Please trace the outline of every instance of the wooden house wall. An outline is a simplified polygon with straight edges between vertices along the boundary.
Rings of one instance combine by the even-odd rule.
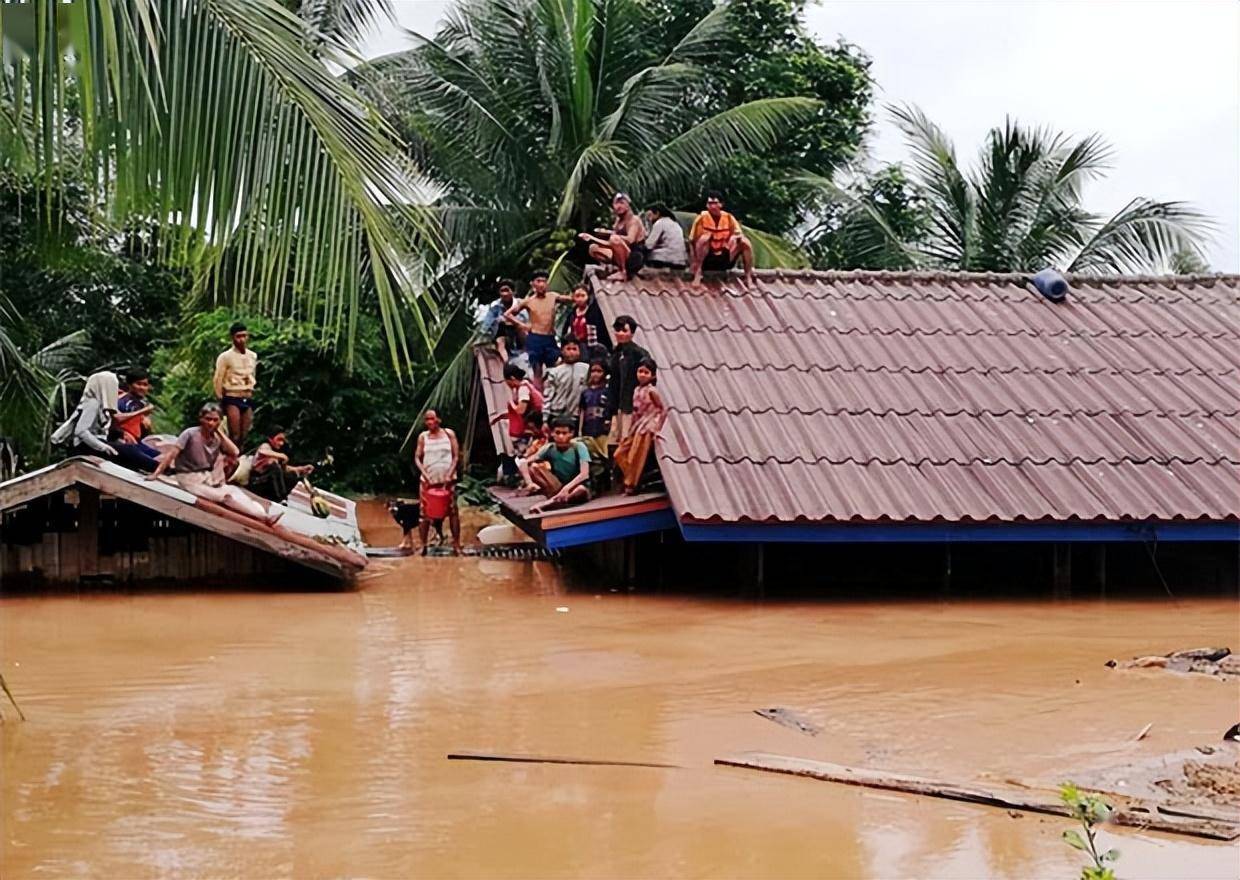
[[[279,580],[290,586],[318,585],[323,576],[278,557],[133,503],[104,495],[84,486],[47,495],[4,513],[0,529],[0,589],[61,584],[195,581],[243,585]]]

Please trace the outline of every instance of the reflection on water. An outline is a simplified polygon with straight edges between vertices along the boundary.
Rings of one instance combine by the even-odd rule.
[[[1067,877],[1080,862],[1059,840],[1065,821],[885,793],[711,766],[714,755],[756,749],[962,779],[983,775],[1055,782],[1072,771],[1213,741],[1235,720],[1237,688],[1207,678],[1106,670],[1104,659],[1200,644],[1237,642],[1236,607],[1231,602],[1030,604],[758,604],[566,590],[550,564],[434,559],[387,562],[354,593],[291,595],[175,595],[31,598],[0,601],[3,669],[31,721],[0,728],[0,877],[82,876],[407,877]],[[1106,838],[1122,850],[1121,874],[1161,877],[1235,876],[1235,848],[1125,832]],[[448,762],[446,752],[468,748],[676,763],[676,770]],[[792,707],[825,729],[814,739],[752,715],[753,707]],[[1130,738],[1150,720],[1155,726],[1140,744]]]

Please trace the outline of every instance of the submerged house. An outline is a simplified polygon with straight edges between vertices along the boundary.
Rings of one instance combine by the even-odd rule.
[[[145,480],[142,475],[96,457],[74,457],[0,484],[0,589],[8,590],[49,585],[175,583],[193,582],[228,587],[251,586],[270,583],[293,589],[346,585],[366,564],[354,503],[324,492],[332,510],[325,520],[311,514],[309,494],[300,485],[286,502],[284,517],[273,527],[194,496],[170,482]]]
[[[636,339],[660,364],[659,386],[672,412],[655,448],[666,488],[666,510],[628,523],[619,507],[613,535],[597,525],[583,540],[670,529],[683,542],[786,544],[1045,542],[1052,545],[1240,540],[1240,276],[1070,277],[1063,299],[1044,296],[1025,274],[765,271],[750,289],[733,277],[695,290],[681,274],[650,272],[624,283],[589,279],[607,320],[628,313],[641,325]],[[492,413],[503,407],[503,385],[486,395]],[[484,381],[495,372],[480,352]],[[520,510],[510,504],[508,514],[521,524]]]

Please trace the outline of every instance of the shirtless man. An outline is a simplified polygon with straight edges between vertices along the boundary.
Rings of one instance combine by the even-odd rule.
[[[536,379],[540,382],[543,368],[555,365],[560,355],[554,333],[555,312],[559,302],[571,302],[571,297],[548,292],[548,272],[538,270],[531,275],[528,295],[523,299],[514,302],[503,315],[503,320],[526,331],[525,351]],[[522,310],[527,310],[529,317],[529,324],[524,323],[519,316]]]
[[[632,210],[629,195],[618,191],[613,198],[614,223],[612,230],[598,229],[593,233],[581,232],[578,237],[583,241],[590,242],[588,250],[591,257],[605,264],[610,263],[618,268],[606,280],[626,281],[631,274],[636,274],[644,263],[644,250],[642,244],[646,236],[645,226]]]

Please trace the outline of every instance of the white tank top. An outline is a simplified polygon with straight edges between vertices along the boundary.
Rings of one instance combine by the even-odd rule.
[[[453,477],[450,469],[452,460],[451,440],[446,431],[441,431],[439,437],[435,437],[429,434],[425,435],[423,450],[424,477],[431,483],[444,482]]]

